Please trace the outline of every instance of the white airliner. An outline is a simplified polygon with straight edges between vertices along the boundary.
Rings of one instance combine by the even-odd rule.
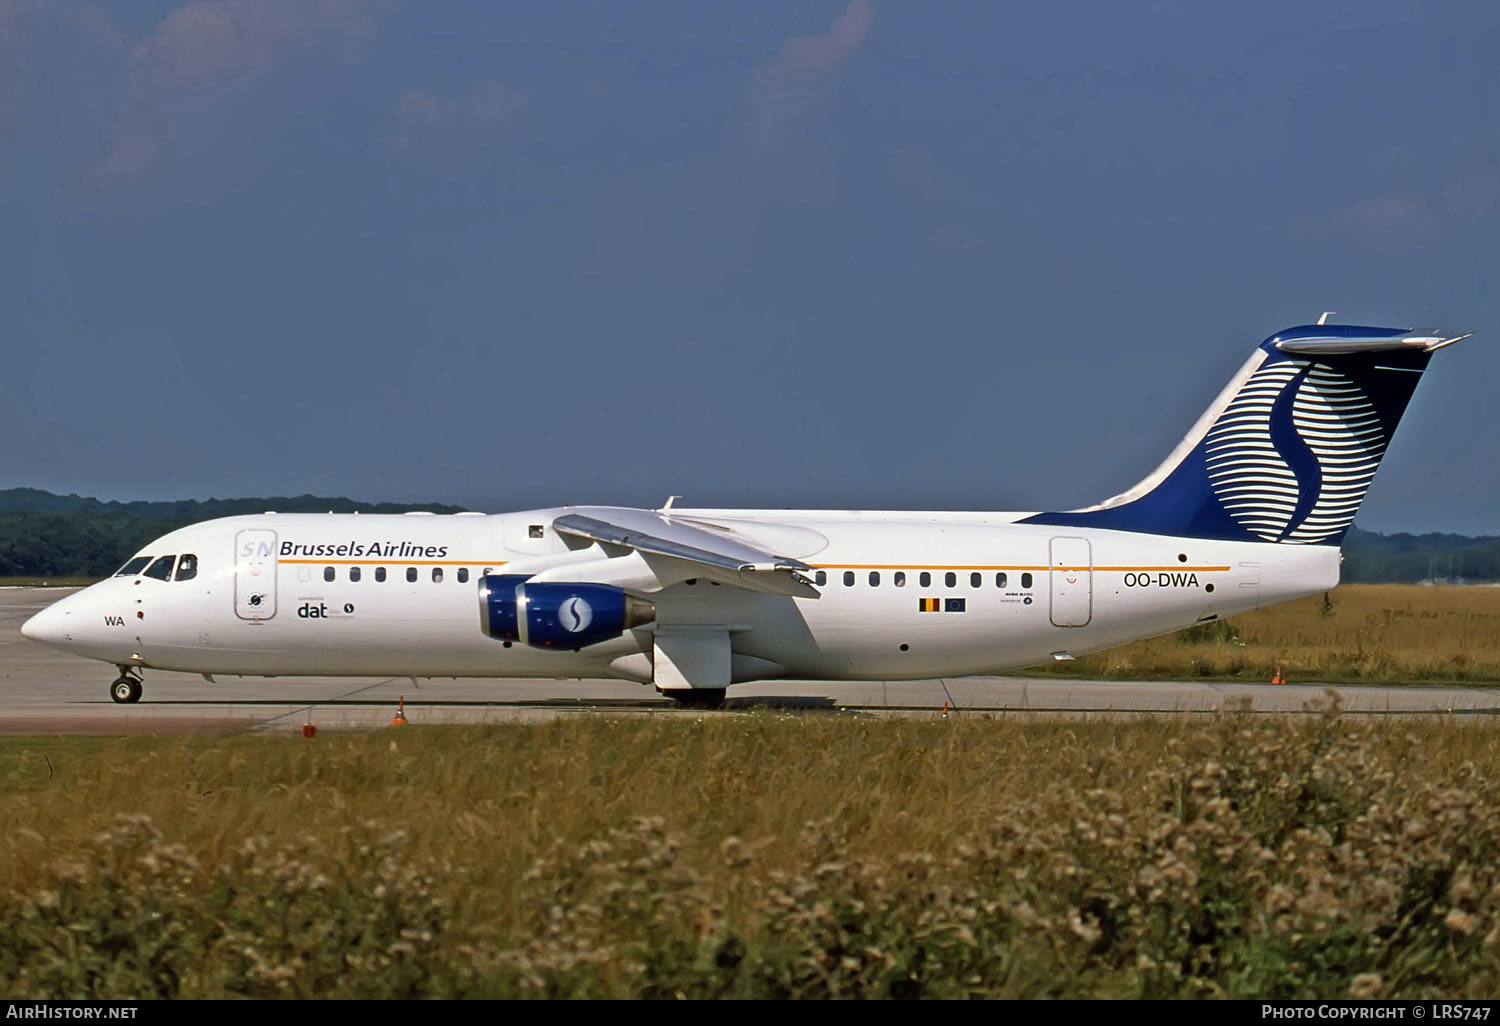
[[[786,511],[573,506],[499,515],[258,515],[218,519],[171,532],[148,545],[113,576],[36,613],[21,629],[26,637],[118,666],[114,701],[137,702],[146,668],[229,675],[615,678],[648,683],[686,705],[717,706],[730,684],[769,679],[913,679],[988,673],[1082,654],[1330,589],[1339,582],[1339,547],[1432,352],[1462,338],[1319,322],[1281,332],[1262,343],[1166,460],[1134,488],[1087,509],[1049,513]]]

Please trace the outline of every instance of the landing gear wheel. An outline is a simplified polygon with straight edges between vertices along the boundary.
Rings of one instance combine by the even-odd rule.
[[[725,700],[726,689],[693,688],[685,690],[668,692],[669,696],[683,708],[711,710],[721,708]]]
[[[111,697],[116,703],[133,703],[139,701],[143,692],[142,683],[136,678],[128,676],[122,676],[113,682],[110,689]]]

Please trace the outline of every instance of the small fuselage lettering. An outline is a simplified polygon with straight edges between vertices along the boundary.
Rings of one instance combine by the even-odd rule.
[[[1187,572],[1163,572],[1154,573],[1148,572],[1126,572],[1123,577],[1123,582],[1126,587],[1198,587],[1199,583],[1195,573]]]

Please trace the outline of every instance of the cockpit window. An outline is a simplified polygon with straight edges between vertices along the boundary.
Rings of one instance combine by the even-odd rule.
[[[183,554],[178,563],[175,576],[176,581],[183,581],[192,580],[196,575],[198,567],[196,554]]]
[[[118,570],[115,576],[133,576],[139,573],[151,560],[151,556],[138,556],[131,559]]]
[[[160,557],[145,570],[143,576],[149,577],[164,581],[170,580],[174,563],[176,559],[175,554]]]

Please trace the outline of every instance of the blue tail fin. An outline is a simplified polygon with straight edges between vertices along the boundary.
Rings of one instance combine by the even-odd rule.
[[[1339,544],[1347,531],[1433,351],[1465,337],[1418,336],[1401,329],[1321,324],[1288,329],[1264,341],[1170,456],[1157,470],[1126,492],[1088,509],[1035,515],[1023,523],[1084,526],[1179,536],[1266,542]]]

